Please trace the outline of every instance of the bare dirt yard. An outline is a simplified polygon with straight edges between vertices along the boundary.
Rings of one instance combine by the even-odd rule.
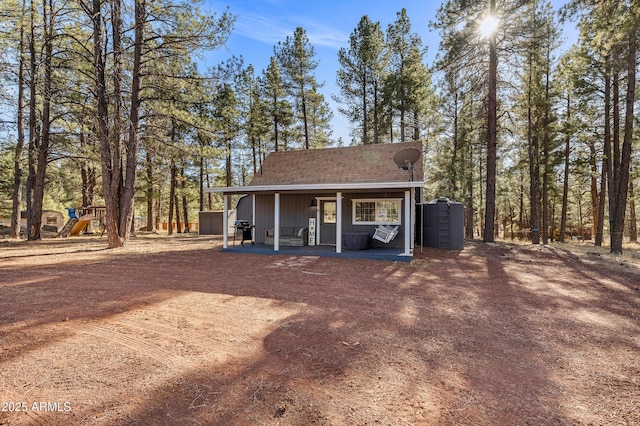
[[[640,271],[635,250],[617,259],[587,246],[533,246],[467,242],[464,251],[418,250],[411,263],[292,256],[269,256],[220,252],[220,238],[189,236],[173,237],[136,237],[127,249],[107,250],[104,238],[75,238],[28,243],[0,241],[0,425],[340,425],[497,424],[514,425],[565,424],[640,425]]]

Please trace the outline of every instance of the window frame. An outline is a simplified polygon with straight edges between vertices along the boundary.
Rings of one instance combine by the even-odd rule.
[[[352,225],[401,225],[402,217],[402,198],[360,198],[356,199],[352,199]],[[357,203],[366,203],[376,203],[393,202],[396,206],[398,213],[397,220],[387,221],[356,221],[356,207]],[[378,206],[376,205],[374,208],[374,213],[377,218],[377,210]]]

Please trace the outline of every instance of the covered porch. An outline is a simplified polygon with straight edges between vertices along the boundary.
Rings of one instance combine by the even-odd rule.
[[[224,202],[223,218],[228,218],[227,212],[231,207],[231,195],[246,194],[251,200],[252,211],[250,217],[238,219],[247,219],[252,226],[253,240],[256,244],[255,251],[269,251],[274,253],[315,249],[321,255],[331,254],[346,257],[380,257],[387,258],[412,257],[414,249],[416,189],[420,187],[421,182],[401,182],[403,183],[324,185],[320,184],[300,186],[296,185],[280,185],[276,187],[254,186],[223,188],[210,188],[212,192],[222,193]],[[398,227],[399,234],[397,239],[389,244],[371,240],[376,228],[387,223],[359,222],[354,211],[358,202],[377,206],[383,203],[393,203],[394,217],[387,222]],[[304,228],[305,232],[305,241],[302,247],[292,247],[282,244],[281,231],[287,227],[294,227],[298,230]],[[351,250],[343,241],[349,234],[369,234],[370,246],[364,250]],[[334,222],[329,226],[323,222],[322,206],[330,199],[335,211]],[[223,250],[228,251],[232,247],[233,235],[228,230],[232,223],[223,223]],[[267,229],[273,234],[269,245],[265,244],[264,234]],[[317,210],[309,211],[310,204],[317,205]],[[354,252],[364,252],[356,256]],[[232,251],[249,251],[234,249]]]

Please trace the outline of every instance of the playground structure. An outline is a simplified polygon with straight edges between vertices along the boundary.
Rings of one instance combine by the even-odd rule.
[[[69,219],[62,229],[57,235],[61,237],[77,236],[83,233],[87,233],[87,229],[91,229],[92,222],[97,222],[101,228],[101,237],[105,230],[105,219],[106,207],[83,207],[81,208],[67,208]]]

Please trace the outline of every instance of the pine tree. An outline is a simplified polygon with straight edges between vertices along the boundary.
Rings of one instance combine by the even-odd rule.
[[[269,65],[263,72],[262,85],[262,89],[267,105],[267,113],[271,122],[272,134],[272,138],[274,145],[274,151],[278,151],[280,147],[280,133],[282,129],[287,123],[291,121],[292,109],[290,104],[286,96],[285,85],[276,57],[271,57]]]
[[[293,36],[287,36],[284,42],[279,42],[275,48],[275,54],[285,82],[287,93],[293,98],[299,124],[303,135],[305,149],[309,149],[311,145],[309,126],[310,119],[308,108],[310,92],[322,86],[316,82],[314,71],[318,64],[314,59],[315,51],[309,40],[305,30],[299,26],[294,32]]]
[[[361,144],[379,143],[381,121],[379,117],[382,98],[381,94],[384,71],[387,61],[384,36],[379,22],[372,22],[366,14],[361,19],[357,27],[350,36],[348,48],[341,48],[338,53],[338,60],[341,67],[337,73],[337,82],[341,96],[336,96],[335,100],[345,106],[338,109],[354,126],[353,136],[359,139]]]
[[[391,115],[391,124],[396,114],[399,119],[400,139],[402,143],[410,138],[406,135],[406,128],[412,128],[411,139],[419,139],[419,131],[423,114],[426,110],[426,103],[430,101],[432,91],[430,72],[424,63],[424,56],[427,51],[423,48],[421,38],[415,33],[411,33],[411,24],[404,7],[397,15],[395,22],[387,27],[386,42],[389,54],[389,62],[384,84],[385,99],[388,105]],[[390,128],[391,135],[393,135],[393,128]]]
[[[574,16],[579,15],[582,32],[588,34],[587,42],[601,65],[604,74],[605,92],[604,124],[605,132],[604,138],[607,182],[608,183],[611,244],[610,249],[613,254],[622,254],[622,247],[629,185],[634,125],[635,89],[637,66],[637,40],[640,23],[640,4],[636,1],[627,1],[621,2],[610,0],[595,3],[584,0],[573,0],[564,9],[565,15]],[[621,124],[618,97],[620,73],[626,74],[626,90],[623,128]],[[621,148],[619,144],[620,131],[624,134]]]

